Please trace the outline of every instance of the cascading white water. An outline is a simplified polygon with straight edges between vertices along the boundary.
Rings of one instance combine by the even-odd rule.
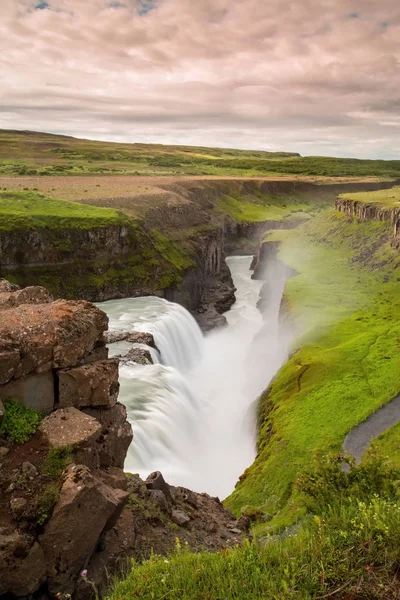
[[[160,363],[149,366],[124,365],[120,367],[120,399],[127,407],[129,419],[133,425],[134,435],[125,466],[128,471],[137,472],[145,478],[153,470],[161,470],[169,483],[225,497],[232,491],[239,476],[255,458],[256,422],[256,400],[284,359],[285,349],[280,347],[277,340],[277,323],[279,300],[271,308],[271,314],[267,328],[256,306],[262,282],[250,280],[249,257],[230,257],[228,261],[237,291],[235,304],[226,315],[229,326],[203,337],[193,317],[181,306],[156,297],[118,300],[101,303],[101,307],[110,316],[110,331],[147,331],[153,333],[161,358]]]

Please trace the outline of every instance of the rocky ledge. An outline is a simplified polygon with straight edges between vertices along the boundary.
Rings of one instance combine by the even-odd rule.
[[[160,473],[153,473],[145,483],[138,476],[125,474],[122,467],[133,436],[124,406],[118,402],[118,359],[108,359],[104,336],[108,325],[107,316],[87,301],[54,301],[44,288],[38,287],[21,290],[0,279],[0,423],[7,422],[9,406],[23,405],[42,413],[42,420],[36,432],[25,443],[15,443],[5,436],[0,442],[0,596],[51,598],[72,596],[78,600],[100,595],[112,568],[123,568],[131,557],[143,560],[153,551],[163,554],[173,550],[177,538],[193,550],[225,548],[241,542],[245,537],[248,526],[246,519],[237,520],[216,498],[167,485]]]
[[[377,203],[374,204],[338,197],[335,202],[335,209],[349,217],[356,217],[363,220],[369,220],[386,221],[390,222],[393,227],[393,233],[392,246],[398,250],[400,250],[400,206],[397,208],[391,208],[380,205]]]

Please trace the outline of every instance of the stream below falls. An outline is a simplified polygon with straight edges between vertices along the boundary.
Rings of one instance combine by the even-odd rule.
[[[237,291],[237,301],[226,314],[228,327],[214,331],[204,337],[193,317],[181,306],[156,297],[146,297],[107,301],[99,305],[110,317],[110,331],[144,331],[153,333],[159,352],[151,350],[155,365],[142,366],[131,363],[120,365],[120,401],[127,407],[128,417],[133,426],[134,436],[125,464],[125,470],[146,478],[150,472],[157,470],[162,472],[167,482],[224,498],[232,492],[239,476],[254,460],[256,453],[256,422],[257,398],[286,359],[286,344],[278,340],[278,320],[281,291],[277,294],[264,318],[256,307],[262,282],[251,280],[250,257],[235,256],[227,259]],[[121,342],[110,346],[111,355],[124,354],[131,348],[131,344]]]

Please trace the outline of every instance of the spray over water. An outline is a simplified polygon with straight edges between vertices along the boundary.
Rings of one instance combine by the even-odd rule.
[[[281,293],[275,294],[263,318],[256,307],[262,282],[251,280],[250,257],[232,257],[227,260],[237,289],[235,305],[226,313],[228,327],[213,332],[204,338],[194,319],[183,307],[155,297],[118,300],[102,303],[101,308],[109,314],[111,331],[147,331],[153,333],[160,354],[153,352],[154,366],[124,365],[120,367],[120,401],[126,405],[134,433],[134,438],[128,453],[125,469],[145,477],[152,471],[160,469],[169,483],[224,497],[232,491],[239,476],[254,460],[256,452],[256,400],[286,358],[286,344],[279,343],[278,324],[279,305]]]

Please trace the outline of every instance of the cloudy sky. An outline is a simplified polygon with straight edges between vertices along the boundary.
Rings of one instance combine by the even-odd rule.
[[[306,155],[314,154],[367,157],[400,158],[400,0],[11,0],[0,0],[0,128],[31,129],[109,140],[172,143],[296,151]]]

